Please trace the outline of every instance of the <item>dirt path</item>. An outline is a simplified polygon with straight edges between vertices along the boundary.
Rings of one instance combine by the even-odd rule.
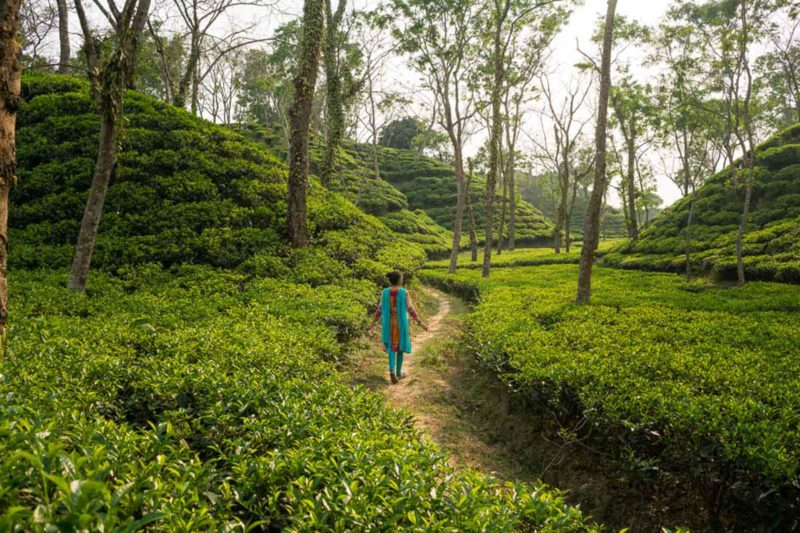
[[[509,456],[507,447],[498,441],[484,422],[480,413],[485,412],[485,405],[475,406],[474,379],[464,374],[472,374],[472,366],[467,360],[470,356],[464,348],[466,304],[436,289],[426,288],[424,292],[429,302],[436,302],[435,315],[421,318],[429,325],[429,331],[412,330],[413,355],[405,357],[403,370],[407,377],[396,384],[390,384],[386,356],[376,349],[377,338],[373,338],[361,363],[353,374],[353,380],[383,394],[392,407],[405,410],[412,415],[415,425],[447,451],[451,461],[455,466],[468,467],[494,474],[505,480],[536,479],[526,475],[526,470]]]

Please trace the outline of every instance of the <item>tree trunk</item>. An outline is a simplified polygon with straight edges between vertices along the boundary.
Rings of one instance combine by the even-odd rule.
[[[738,286],[743,286],[746,282],[743,257],[743,239],[746,232],[751,204],[752,198],[752,189],[754,177],[755,156],[752,151],[748,157],[748,177],[746,185],[745,197],[743,210],[737,234],[736,243],[737,275],[737,282]]]
[[[578,181],[576,178],[573,182],[573,185],[571,199],[568,208],[566,217],[565,232],[565,249],[566,253],[570,253],[571,249],[571,227],[572,215],[573,215],[578,185]]]
[[[606,170],[606,139],[608,115],[608,105],[611,82],[610,70],[613,39],[613,29],[617,0],[608,0],[604,32],[600,91],[597,124],[595,138],[596,152],[594,184],[584,224],[584,241],[581,253],[577,302],[583,304],[590,304],[591,294],[591,281],[594,259],[599,240],[600,218],[605,190],[607,185]]]
[[[56,0],[58,13],[59,31],[59,40],[60,48],[59,65],[57,71],[58,74],[67,74],[69,71],[69,64],[71,52],[70,48],[68,12],[67,4],[66,0]]]
[[[457,184],[457,197],[456,214],[453,231],[453,240],[451,252],[449,269],[448,270],[451,274],[456,272],[458,257],[460,251],[463,217],[466,206],[466,194],[467,190],[464,172],[461,146],[457,143],[454,147],[454,161]]]
[[[511,171],[508,178],[509,196],[509,215],[508,238],[508,248],[510,251],[514,251],[516,246],[516,195],[515,166],[514,155],[512,152],[511,157]]]
[[[626,185],[628,215],[630,219],[630,233],[629,237],[632,239],[638,239],[639,234],[638,219],[638,211],[636,206],[635,167],[636,150],[635,143],[635,122],[632,116],[628,138],[626,142],[627,148],[627,173],[626,177],[627,187]]]
[[[180,107],[185,108],[186,104],[187,96],[190,96],[190,90],[193,86],[200,57],[200,47],[199,38],[196,34],[198,30],[192,29],[193,33],[190,46],[190,51],[185,70],[179,82],[178,89],[174,97],[173,105]]]
[[[473,163],[472,159],[468,159],[468,174],[466,182],[466,206],[468,214],[469,232],[469,236],[472,262],[477,262],[478,258],[478,247],[474,211],[472,207],[471,194],[470,190],[473,177]]]
[[[685,238],[685,259],[686,275],[687,281],[691,281],[692,277],[691,258],[691,225],[693,220],[695,209],[695,193],[693,189],[691,194],[689,216],[688,214]]]
[[[93,92],[101,119],[98,152],[91,185],[81,223],[68,284],[69,289],[81,292],[85,290],[106,194],[117,157],[119,137],[123,115],[124,94],[135,69],[136,49],[149,12],[150,0],[141,0],[130,20],[121,20],[115,35],[117,42],[108,60],[100,71],[97,67],[97,51],[94,46],[90,29],[81,4],[76,2],[84,38],[88,46],[87,55],[92,80]]]
[[[324,28],[324,11],[323,0],[304,0],[303,32],[298,73],[294,81],[294,99],[290,114],[291,133],[290,133],[287,224],[289,241],[294,248],[306,246],[308,241],[307,218],[307,197],[309,162],[309,128],[313,104],[314,91],[318,73]]]
[[[7,270],[8,248],[8,197],[10,188],[14,181],[16,168],[16,145],[15,141],[16,125],[16,114],[20,104],[21,80],[21,65],[20,61],[21,49],[17,39],[18,17],[20,6],[20,0],[1,0],[0,5],[0,47],[2,53],[0,57],[0,358],[6,355],[6,333],[8,317],[8,287]]]
[[[506,219],[508,203],[508,179],[507,160],[502,166],[504,170],[502,172],[502,204],[498,228],[497,241],[497,253],[499,256],[502,252],[503,246],[503,233],[506,223]]]
[[[335,13],[331,10],[331,0],[326,0],[327,22],[323,61],[325,74],[326,94],[326,108],[328,121],[326,135],[326,144],[320,176],[321,182],[326,187],[330,186],[333,175],[335,174],[339,148],[342,140],[344,128],[344,115],[340,67],[338,59],[339,39],[337,34],[346,4],[346,0],[340,0]]]
[[[497,179],[500,169],[500,147],[502,140],[502,124],[501,101],[504,78],[504,55],[502,45],[502,28],[505,16],[495,1],[495,25],[492,64],[494,73],[491,99],[492,115],[490,138],[489,169],[486,182],[485,199],[485,238],[482,271],[482,277],[486,278],[490,275],[494,222],[494,207]]]
[[[116,160],[120,118],[111,108],[102,115],[99,147],[89,194],[82,219],[68,286],[71,290],[84,291],[87,283],[95,242],[106,194]]]

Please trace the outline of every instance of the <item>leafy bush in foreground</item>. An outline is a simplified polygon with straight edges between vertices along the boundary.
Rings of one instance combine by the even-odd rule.
[[[589,531],[578,511],[565,505],[559,495],[541,486],[503,485],[476,473],[452,471],[439,451],[419,436],[407,417],[390,410],[377,395],[339,382],[334,364],[367,321],[366,305],[374,300],[374,285],[364,281],[316,288],[280,280],[250,279],[201,267],[180,267],[168,272],[155,265],[122,268],[119,279],[96,274],[86,298],[64,289],[65,275],[57,272],[13,273],[11,294],[16,318],[10,332],[10,356],[0,364],[0,530],[178,530],[489,531]]]
[[[702,483],[710,493],[718,489],[729,492],[740,509],[748,509],[754,520],[781,529],[800,514],[800,331],[800,288],[754,282],[743,288],[716,288],[701,284],[687,284],[676,276],[597,268],[592,306],[573,305],[577,268],[573,264],[494,270],[491,280],[482,282],[479,271],[465,270],[452,277],[441,270],[424,270],[425,279],[480,300],[469,321],[475,347],[481,361],[519,386],[564,422],[585,417],[605,434],[608,445],[620,453],[627,449],[639,465],[649,465]]]

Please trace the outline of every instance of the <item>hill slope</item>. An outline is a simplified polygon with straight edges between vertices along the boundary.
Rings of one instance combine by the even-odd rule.
[[[308,200],[312,248],[294,253],[285,245],[286,166],[262,146],[224,128],[196,118],[186,112],[131,91],[125,101],[127,121],[119,160],[108,192],[93,264],[111,270],[140,263],[158,263],[165,266],[183,263],[198,263],[227,268],[238,267],[265,275],[295,274],[297,279],[316,283],[367,269],[377,275],[379,264],[413,270],[423,260],[424,250],[401,239],[375,217],[364,214],[339,194],[327,191],[312,181]],[[19,186],[12,191],[11,244],[12,267],[63,267],[69,264],[93,169],[99,123],[85,82],[67,77],[33,77],[26,79],[23,90],[24,104],[19,114]]]
[[[340,154],[339,180],[331,184],[331,188],[342,193],[366,212],[376,215],[387,225],[404,234],[409,240],[420,243],[434,256],[445,256],[451,244],[456,202],[456,183],[452,166],[409,150],[379,147],[379,170],[381,179],[375,179],[372,147],[364,144],[345,143]],[[517,242],[521,244],[539,244],[552,239],[552,222],[524,199],[517,202]],[[475,214],[479,240],[483,234],[483,211],[485,180],[482,176],[475,176],[470,195]],[[280,144],[269,130],[248,129],[250,135],[274,148]],[[322,161],[323,147],[319,138],[312,142],[311,165],[313,171],[317,171]],[[443,247],[432,254],[434,237],[436,243],[443,243]],[[412,237],[405,234],[408,227],[417,227]],[[466,226],[462,244],[467,245]],[[444,232],[436,228],[447,228]]]
[[[374,215],[387,226],[407,240],[418,244],[423,247],[429,257],[436,258],[448,255],[452,242],[452,234],[432,220],[425,211],[418,209],[411,210],[406,196],[385,180],[372,179],[372,174],[359,159],[353,157],[352,150],[344,149],[340,151],[341,172],[339,181],[332,184],[332,189],[342,194],[366,213]],[[250,125],[239,127],[240,131],[249,138],[264,145],[285,158],[285,153],[280,150],[281,143],[276,139],[272,130]],[[311,139],[311,172],[318,172],[323,152],[318,139]]]
[[[756,149],[757,162],[748,230],[744,240],[745,269],[749,278],[800,283],[800,123],[779,133]],[[735,240],[743,203],[746,173],[741,171],[738,185],[734,186],[732,172],[730,167],[712,177],[696,192],[696,209],[690,231],[692,242],[692,262],[695,267],[724,279],[735,279]],[[626,243],[605,257],[605,261],[612,266],[670,271],[681,271],[685,269],[685,234],[691,200],[684,198],[658,216],[642,233],[638,241]]]

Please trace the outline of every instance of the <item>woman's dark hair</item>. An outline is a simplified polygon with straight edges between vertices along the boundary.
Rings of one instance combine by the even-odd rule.
[[[402,278],[402,273],[398,271],[394,271],[387,274],[387,277],[392,285],[395,285],[399,283]]]

